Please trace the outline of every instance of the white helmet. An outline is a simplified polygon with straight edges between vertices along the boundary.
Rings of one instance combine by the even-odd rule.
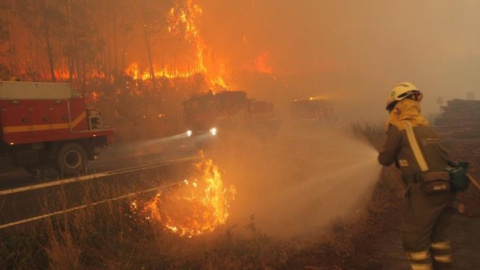
[[[422,99],[422,94],[415,85],[409,82],[402,82],[395,86],[391,91],[391,93],[387,100],[387,104],[386,108],[389,112],[390,111],[394,108],[398,101],[402,100],[408,97],[412,98],[419,101]]]

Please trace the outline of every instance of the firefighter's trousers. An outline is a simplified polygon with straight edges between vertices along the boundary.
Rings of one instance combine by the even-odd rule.
[[[401,228],[403,245],[411,264],[412,269],[453,269],[450,243],[447,237],[446,232],[454,212],[453,203],[455,199],[455,192],[449,192],[434,194],[427,194],[422,191],[419,183],[413,183],[408,186],[406,194],[406,210],[404,220]],[[437,268],[432,268],[433,264]]]

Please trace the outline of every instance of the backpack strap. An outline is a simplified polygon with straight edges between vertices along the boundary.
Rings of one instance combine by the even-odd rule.
[[[415,137],[413,129],[411,124],[409,121],[405,121],[405,125],[408,139],[412,150],[414,154],[418,164],[423,172],[428,170],[429,169],[425,159],[420,149],[417,141]]]

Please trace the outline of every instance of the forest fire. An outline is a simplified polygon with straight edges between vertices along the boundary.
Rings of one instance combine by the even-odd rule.
[[[161,223],[165,228],[181,236],[191,237],[214,231],[220,225],[225,224],[229,214],[228,212],[229,204],[234,198],[236,189],[232,186],[227,189],[221,179],[221,174],[216,166],[211,159],[204,159],[194,167],[196,170],[191,179],[186,179],[179,185],[169,190],[161,190],[156,196],[146,204],[140,212],[152,221]]]
[[[162,65],[151,63],[149,69],[141,68],[137,62],[132,63],[124,70],[126,74],[136,80],[148,80],[154,78],[164,78],[173,79],[190,78],[197,74],[204,74],[206,81],[210,88],[218,87],[224,89],[228,89],[225,77],[225,67],[221,62],[217,61],[210,62],[211,67],[207,69],[208,55],[208,48],[200,34],[197,24],[202,14],[202,8],[191,0],[187,0],[182,6],[178,2],[169,10],[167,19],[168,25],[167,29],[169,35],[180,42],[178,46],[185,49],[180,55],[174,54],[173,58],[168,56],[160,61]]]
[[[172,85],[192,84],[195,91],[214,90],[229,90],[237,88],[239,77],[243,71],[265,73],[273,73],[271,54],[262,50],[253,54],[248,53],[250,44],[246,34],[241,42],[246,49],[240,54],[232,49],[222,52],[220,44],[228,37],[212,38],[207,27],[210,15],[213,10],[206,2],[192,0],[177,0],[169,2],[153,1],[144,1],[140,4],[133,1],[117,5],[110,6],[114,1],[107,1],[97,4],[86,2],[84,9],[74,9],[74,2],[69,2],[60,7],[53,1],[47,0],[44,5],[31,5],[21,2],[9,5],[2,11],[5,18],[11,18],[5,24],[17,34],[3,35],[0,39],[0,48],[3,53],[0,57],[3,63],[12,63],[10,67],[0,65],[0,77],[4,80],[15,77],[23,81],[35,81],[70,82],[77,86],[84,93],[88,93],[101,83],[111,83],[124,89],[129,87],[131,81],[154,81],[156,89],[160,91]],[[44,9],[54,9],[57,16],[43,20]],[[83,19],[88,15],[96,14],[86,25]],[[116,20],[106,19],[112,14],[116,14]],[[19,54],[8,56],[9,49]],[[58,25],[59,21],[69,22],[64,25]],[[29,46],[36,41],[34,49]],[[19,55],[28,56],[23,60]],[[16,10],[25,10],[19,14]],[[147,83],[138,85],[151,86]],[[45,29],[51,30],[46,32],[41,31]],[[160,81],[165,83],[156,84]]]
[[[166,67],[162,68],[158,68],[154,65],[155,74],[154,75],[155,78],[166,78],[170,79],[177,78],[188,78],[192,76],[197,73],[202,73],[199,71],[188,71],[182,72],[178,70],[174,70],[170,71]],[[140,70],[138,63],[133,63],[127,68],[125,73],[131,77],[136,80],[146,80],[151,79],[151,75],[150,75],[149,71]]]

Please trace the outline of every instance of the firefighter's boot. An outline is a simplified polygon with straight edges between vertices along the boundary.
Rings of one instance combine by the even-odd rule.
[[[430,254],[431,253],[427,250],[423,251],[421,251],[407,252],[406,255],[410,262],[411,270],[433,270],[432,261]]]
[[[451,248],[450,243],[447,241],[444,241],[440,242],[435,242],[431,244],[431,249],[433,260],[433,265],[435,270],[446,270],[455,269],[455,268],[452,261]]]

